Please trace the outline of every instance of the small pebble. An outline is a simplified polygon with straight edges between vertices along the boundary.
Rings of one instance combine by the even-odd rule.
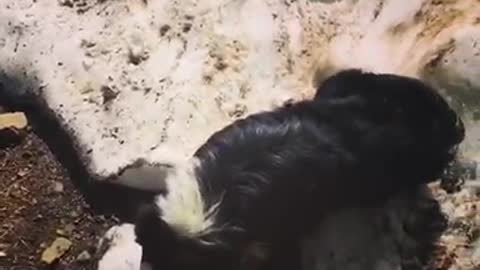
[[[54,187],[53,188],[55,192],[60,193],[64,191],[64,187],[62,183],[57,181],[54,183]]]
[[[42,262],[49,264],[51,264],[60,258],[69,250],[72,245],[71,241],[67,239],[62,237],[58,237],[58,238],[54,240],[52,244],[46,249],[42,252],[41,258]]]
[[[17,172],[17,175],[20,177],[25,177],[23,176],[27,175],[28,172],[25,170],[19,170],[21,171]]]
[[[88,251],[84,251],[80,253],[77,257],[77,261],[82,262],[83,262],[87,261],[91,259],[91,256],[89,252]]]
[[[0,114],[0,129],[10,128],[23,129],[28,125],[28,121],[24,113],[20,112],[15,112],[11,113],[4,113]]]
[[[74,218],[78,217],[79,215],[76,211],[72,211],[70,214],[71,217]]]
[[[119,93],[114,91],[109,86],[103,85],[105,86],[102,86],[100,90],[101,90],[103,99],[103,104],[109,103],[110,102],[116,98]]]
[[[160,36],[162,36],[162,37],[169,31],[171,27],[168,25],[163,25],[160,29]]]

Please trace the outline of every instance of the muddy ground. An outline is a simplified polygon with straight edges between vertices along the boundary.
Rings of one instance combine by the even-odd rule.
[[[111,225],[117,222],[112,216],[96,215],[84,198],[73,184],[68,174],[43,141],[29,127],[22,136],[20,141],[5,145],[0,150],[0,252],[4,253],[0,259],[0,269],[11,270],[48,269],[96,269],[96,247],[99,239]],[[50,265],[41,262],[41,253],[58,237],[64,237],[72,242],[71,249],[55,263]]]

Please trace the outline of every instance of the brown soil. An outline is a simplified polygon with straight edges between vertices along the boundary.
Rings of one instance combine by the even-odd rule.
[[[51,152],[44,142],[28,128],[20,141],[0,148],[0,252],[4,252],[4,256],[0,256],[0,270],[59,269],[96,269],[97,256],[95,250],[99,239],[109,227],[115,223],[115,219],[101,215],[95,215],[89,205],[73,185],[66,171]],[[56,238],[62,236],[73,242],[70,250],[53,265],[47,265],[41,262],[41,254]],[[77,260],[78,255],[86,251],[92,256],[87,260]],[[0,136],[4,143],[7,138]]]

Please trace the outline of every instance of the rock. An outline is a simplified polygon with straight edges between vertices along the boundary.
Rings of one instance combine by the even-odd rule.
[[[66,232],[65,231],[61,229],[57,229],[56,232],[57,235],[62,236],[68,236]]]
[[[54,184],[53,190],[58,193],[59,193],[63,192],[64,188],[63,184],[60,182],[56,181]]]
[[[17,171],[17,176],[22,177],[23,177],[28,174],[28,170],[26,169],[21,169],[18,173]]]
[[[70,217],[75,218],[76,218],[80,215],[79,214],[77,211],[73,210],[70,212]]]
[[[172,28],[168,25],[164,25],[160,27],[160,36],[162,37]]]
[[[44,250],[41,256],[41,261],[48,264],[51,264],[62,257],[71,247],[72,246],[72,242],[66,238],[62,237],[57,237],[53,242],[48,248]]]
[[[20,112],[16,113],[6,113],[0,114],[0,147],[17,144],[23,139],[26,132],[22,131],[27,127],[28,123],[26,116]],[[1,88],[1,81],[0,83],[0,90]]]
[[[106,86],[102,86],[101,89],[103,100],[103,104],[106,104],[110,102],[116,98],[118,94],[118,92],[113,91],[110,87]]]
[[[7,128],[24,129],[28,124],[27,118],[26,117],[24,113],[20,112],[17,112],[13,113],[6,113],[0,114],[0,130],[3,129]]]
[[[82,252],[78,255],[76,259],[77,259],[77,261],[81,262],[85,262],[90,260],[91,258],[91,256],[89,252],[88,251],[84,251]]]

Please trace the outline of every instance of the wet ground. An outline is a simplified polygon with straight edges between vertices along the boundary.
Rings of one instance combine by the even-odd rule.
[[[72,182],[66,171],[51,152],[44,142],[28,128],[18,141],[4,145],[0,150],[0,269],[11,270],[48,269],[96,269],[96,249],[98,241],[108,228],[116,222],[115,218],[95,214]],[[41,254],[58,237],[66,238],[71,242],[71,246],[65,255],[51,265],[41,262]],[[5,138],[0,138],[5,143]]]

